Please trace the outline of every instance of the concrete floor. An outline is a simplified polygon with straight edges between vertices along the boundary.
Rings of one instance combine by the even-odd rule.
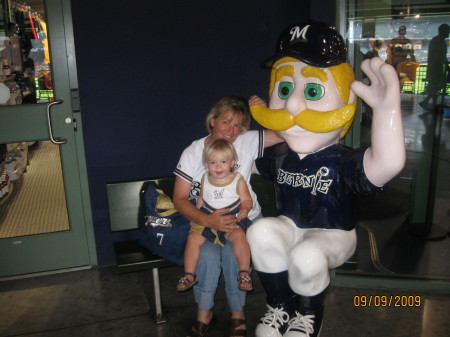
[[[196,308],[192,292],[179,294],[175,290],[177,281],[183,270],[177,267],[160,269],[162,289],[163,307],[166,323],[156,324],[146,294],[151,284],[151,274],[146,272],[118,274],[114,266],[100,268],[11,280],[0,281],[0,336],[59,337],[142,337],[146,336],[159,337],[185,336],[195,319]],[[450,337],[450,294],[445,295],[420,292],[351,288],[331,286],[326,301],[325,317],[320,337],[386,336],[391,337]],[[254,329],[260,317],[265,311],[265,294],[255,274],[255,290],[248,295],[246,309],[249,332],[248,336],[254,336]],[[224,336],[229,318],[225,296],[222,291],[218,291],[214,310],[218,320],[217,324],[207,336],[213,337]],[[381,306],[383,297],[403,296],[403,306]],[[372,296],[372,305],[363,306],[360,300]]]

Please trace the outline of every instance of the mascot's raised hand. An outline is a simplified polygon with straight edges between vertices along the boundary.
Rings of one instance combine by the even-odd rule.
[[[314,22],[290,26],[282,32],[275,54],[263,62],[264,66],[271,68],[269,108],[254,96],[250,101],[252,114],[255,120],[265,127],[278,132],[285,142],[265,151],[264,157],[256,162],[256,168],[262,176],[274,180],[279,216],[260,219],[254,222],[247,233],[255,269],[267,294],[267,311],[256,330],[256,337],[286,336],[291,337],[318,336],[322,322],[325,296],[330,280],[329,270],[338,267],[354,254],[356,246],[355,220],[353,216],[353,201],[355,195],[377,191],[400,171],[404,165],[405,153],[401,119],[399,85],[395,70],[378,58],[364,61],[362,68],[372,83],[368,86],[354,80],[354,73],[347,61],[345,42],[336,30],[322,23]],[[339,141],[349,129],[355,116],[357,95],[373,108],[372,143],[370,148],[354,150],[340,145]]]
[[[366,152],[364,160],[364,166],[367,176],[372,183],[376,185],[381,186],[390,180],[402,169],[405,159],[405,151],[403,130],[401,117],[400,96],[398,77],[394,68],[379,58],[374,58],[363,62],[361,68],[372,82],[369,87],[360,82],[354,82],[351,87],[353,91],[371,107],[373,111],[371,146]]]

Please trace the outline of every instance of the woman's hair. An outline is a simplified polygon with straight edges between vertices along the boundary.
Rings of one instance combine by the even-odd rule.
[[[210,159],[213,153],[222,153],[225,155],[226,159],[237,162],[238,158],[236,151],[232,143],[224,139],[216,139],[209,142],[205,147],[203,151],[203,156],[202,160],[205,165],[209,159]]]
[[[250,128],[251,118],[248,102],[245,98],[237,95],[228,95],[221,98],[211,107],[210,111],[206,117],[205,125],[208,133],[212,133],[213,129],[210,124],[211,120],[218,118],[222,113],[232,110],[236,114],[242,114],[241,134],[246,132]]]

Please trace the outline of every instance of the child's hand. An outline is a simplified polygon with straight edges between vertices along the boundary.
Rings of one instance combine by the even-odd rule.
[[[248,211],[244,208],[241,206],[240,205],[240,210],[236,215],[236,217],[238,220],[239,221],[247,217],[248,215]]]

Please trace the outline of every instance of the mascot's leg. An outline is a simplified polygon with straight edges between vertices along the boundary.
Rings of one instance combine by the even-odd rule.
[[[299,230],[304,232],[303,241],[298,242],[296,246],[292,249],[289,264],[289,283],[294,292],[298,294],[291,306],[294,310],[289,313],[290,319],[284,337],[315,337],[319,336],[324,310],[324,303],[330,280],[329,270],[337,267],[347,260],[353,254],[356,247],[356,235],[354,230],[350,231],[314,229]]]
[[[268,310],[257,327],[255,333],[257,337],[281,337],[290,318],[288,312],[291,311],[288,307],[293,300],[297,295],[290,289],[288,278],[288,259],[290,247],[294,247],[296,227],[291,220],[285,217],[279,217],[277,218],[264,218],[254,222],[249,228],[247,232],[247,238],[251,248],[254,267],[265,290],[267,295],[267,306]]]
[[[291,318],[288,324],[286,332],[283,336],[288,337],[315,337],[319,336],[320,330],[322,324],[324,308],[324,303],[328,287],[318,294],[313,296],[303,296],[299,295],[293,300],[292,305],[295,309],[290,315]]]
[[[255,335],[258,337],[275,337],[282,336],[282,332],[284,332],[286,325],[289,321],[290,317],[288,313],[290,311],[288,306],[297,296],[291,289],[288,282],[288,271],[277,273],[270,273],[258,272],[259,278],[267,294],[266,303],[267,307],[267,311],[261,320],[256,329]]]

